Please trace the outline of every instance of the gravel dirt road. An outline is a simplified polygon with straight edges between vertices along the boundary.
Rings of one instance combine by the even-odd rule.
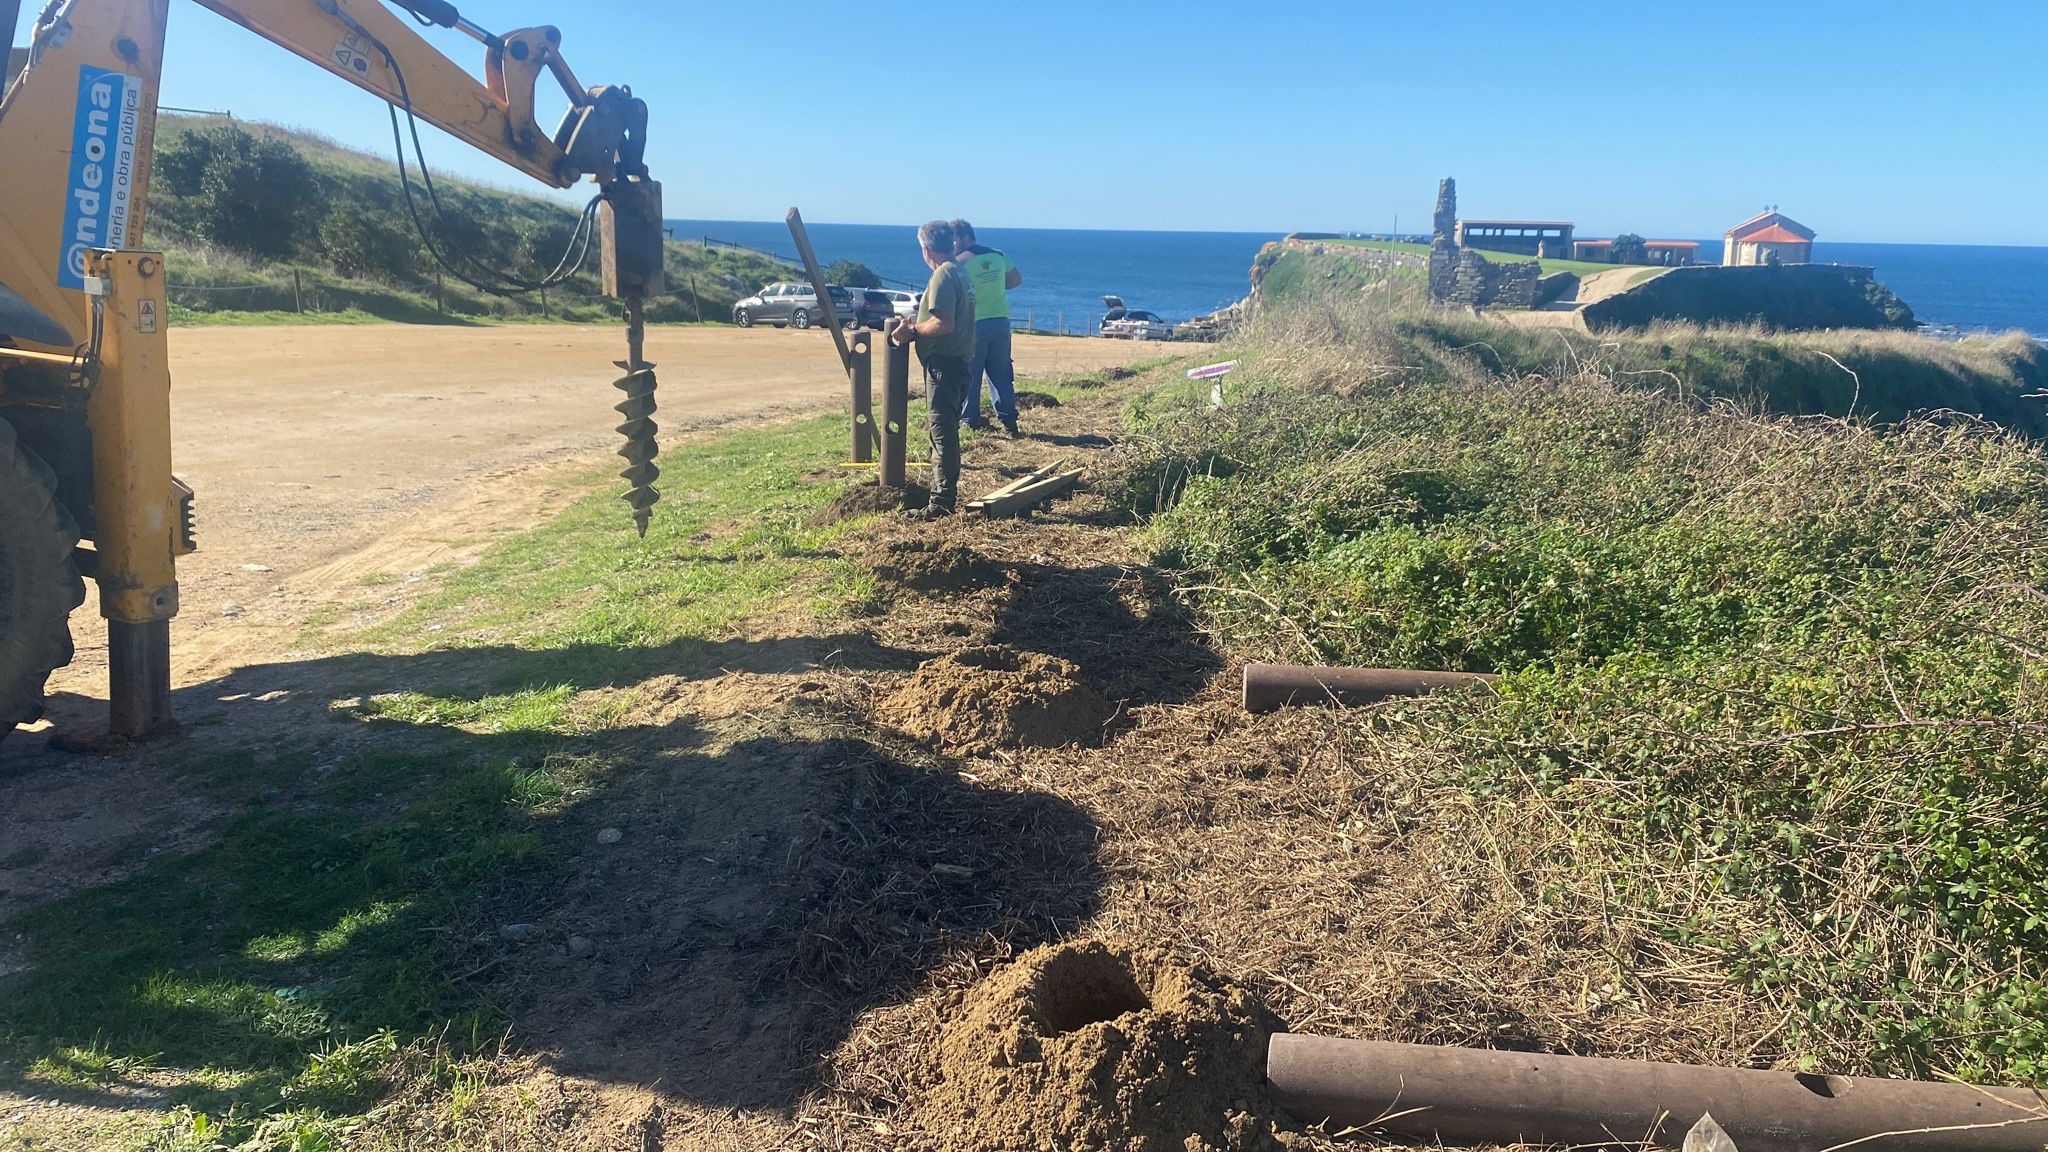
[[[614,361],[624,350],[621,330],[608,326],[437,326],[194,327],[172,333],[173,419],[177,471],[196,488],[199,552],[179,562],[182,611],[172,625],[174,688],[213,683],[234,694],[233,671],[295,656],[309,621],[323,617],[366,622],[389,615],[435,583],[428,570],[473,559],[494,542],[543,518],[579,493],[578,478],[616,464]],[[152,746],[93,757],[62,750],[90,745],[106,728],[106,632],[88,581],[88,601],[71,617],[78,657],[52,677],[47,718],[0,744],[0,843],[14,854],[0,864],[0,917],[71,891],[118,878],[155,853],[186,851],[207,841],[225,810],[158,771]],[[647,356],[658,365],[663,452],[687,451],[681,436],[729,423],[824,412],[845,404],[845,383],[827,333],[772,329],[658,328],[649,332]],[[1019,336],[1014,347],[1020,377],[1091,371],[1157,356],[1157,346],[1102,339]],[[187,741],[225,747],[281,719],[227,704],[232,695],[198,715],[189,696],[181,706]],[[0,975],[14,962],[0,939]]]
[[[566,498],[562,480],[602,465],[617,446],[613,360],[623,354],[623,334],[614,326],[444,326],[188,327],[172,334],[173,417],[177,471],[196,488],[200,551],[180,562],[182,612],[174,624],[174,683],[218,674],[290,633],[339,592],[360,592],[360,577],[369,572],[409,573],[472,556],[493,540],[530,523]],[[828,335],[820,331],[679,327],[650,330],[647,356],[659,366],[658,419],[665,435],[724,422],[827,410],[845,402],[845,383]],[[51,683],[68,698],[58,723],[89,729],[105,690],[104,628],[92,598],[72,618],[79,657]],[[1019,336],[1014,347],[1020,376],[1092,370],[1157,355],[1154,346],[1100,339]]]

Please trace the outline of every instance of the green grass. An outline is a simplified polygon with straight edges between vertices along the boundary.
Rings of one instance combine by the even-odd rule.
[[[1613,271],[1626,265],[1570,259],[1543,258],[1539,260],[1543,273],[1570,272],[1583,276]],[[1403,252],[1427,257],[1429,245],[1421,243],[1356,239],[1321,240],[1326,245],[1355,247],[1384,251]],[[1483,257],[1496,262],[1523,262],[1533,258],[1526,255],[1479,249],[1474,249]]]
[[[251,311],[222,310],[196,311],[172,304],[169,310],[170,322],[175,326],[279,326],[312,324],[331,325],[355,325],[389,323],[389,318],[353,308],[335,312]],[[456,324],[465,322],[451,319],[437,322]]]
[[[571,505],[544,527],[493,550],[478,564],[452,573],[440,589],[364,639],[403,648],[421,645],[424,624],[449,621],[454,625],[433,636],[434,646],[455,647],[516,640],[527,649],[613,662],[616,650],[650,649],[681,636],[709,635],[776,596],[788,594],[799,574],[813,567],[821,546],[837,530],[807,527],[803,520],[820,501],[820,485],[801,476],[843,455],[843,420],[824,417],[791,425],[739,428],[670,449],[662,458],[661,494],[645,541],[634,536],[629,511],[615,495],[621,486],[600,471],[580,481],[597,492]]]
[[[1502,353],[1393,373],[1406,322],[1333,307],[1267,328],[1244,349],[1238,402],[1218,413],[1184,389],[1167,389],[1134,410],[1129,501],[1139,512],[1181,496],[1150,528],[1159,562],[1178,571],[1219,632],[1252,658],[1500,672],[1496,696],[1444,696],[1368,714],[1355,756],[1418,773],[1439,817],[1418,813],[1419,835],[1453,835],[1454,814],[1471,814],[1490,851],[1543,878],[1526,891],[1531,924],[1607,924],[1636,971],[1687,971],[1729,1013],[1784,1022],[1772,1040],[1791,1058],[1886,1074],[2048,1082],[2048,823],[2038,784],[2048,767],[2048,536],[2048,450],[1984,425],[1910,421],[1889,428],[1753,414],[1683,393],[1570,369],[1531,377]]]
[[[1380,331],[1399,338],[1401,362],[1430,364],[1449,372],[1448,360],[1466,359],[1492,373],[1557,375],[1589,370],[1638,387],[1674,389],[1695,397],[1720,397],[1779,413],[1865,417],[1893,423],[1915,412],[1948,411],[1966,413],[2035,437],[2048,437],[2048,405],[2040,397],[2048,382],[2048,353],[2023,334],[1939,341],[1904,332],[1849,330],[1806,333],[1769,333],[1753,328],[1661,324],[1644,331],[1604,333],[1592,337],[1512,328],[1461,318],[1439,316],[1398,319]]]
[[[0,925],[0,937],[25,939],[28,971],[0,978],[0,1086],[25,1094],[82,1099],[137,1076],[169,1087],[170,1120],[146,1133],[155,1148],[337,1148],[408,1056],[432,1037],[445,1089],[458,1088],[463,1057],[496,1043],[505,1023],[464,971],[474,957],[471,933],[495,939],[494,907],[541,908],[585,835],[577,813],[632,761],[604,737],[629,700],[578,701],[584,689],[634,683],[716,646],[740,617],[780,604],[837,605],[860,588],[826,547],[840,529],[809,527],[806,517],[838,489],[804,477],[840,454],[844,422],[823,418],[692,438],[663,457],[665,497],[643,542],[606,476],[553,521],[499,544],[389,626],[347,638],[355,652],[325,661],[342,713],[377,738],[333,763],[312,743],[265,763],[243,754],[168,753],[158,763],[189,787],[224,800],[235,812],[207,848],[153,864],[136,876],[45,904]]]

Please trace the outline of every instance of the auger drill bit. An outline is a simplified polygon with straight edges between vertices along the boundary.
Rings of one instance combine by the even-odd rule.
[[[620,474],[630,485],[622,497],[631,506],[638,533],[644,539],[653,505],[661,498],[653,486],[660,469],[654,462],[658,452],[658,426],[652,417],[656,410],[654,365],[643,360],[644,328],[641,299],[634,297],[625,302],[628,348],[628,359],[614,362],[627,373],[613,382],[626,396],[614,406],[624,419],[616,429],[626,440],[617,453],[628,462]]]

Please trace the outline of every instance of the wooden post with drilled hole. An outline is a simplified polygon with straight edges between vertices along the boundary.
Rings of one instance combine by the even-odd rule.
[[[874,459],[875,428],[872,407],[872,368],[871,333],[859,330],[852,335],[850,372],[852,395],[851,460],[856,463],[867,463]]]
[[[908,346],[885,341],[887,352],[881,437],[880,483],[884,486],[902,489],[906,482],[906,463],[910,351]]]

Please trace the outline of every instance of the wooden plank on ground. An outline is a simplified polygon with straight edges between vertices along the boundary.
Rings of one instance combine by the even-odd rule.
[[[985,504],[1011,494],[1021,488],[1048,478],[1056,474],[1061,464],[1057,462],[1031,471],[1015,479],[993,491],[975,500],[968,502],[968,508],[977,510]]]
[[[1030,509],[1071,489],[1082,475],[1082,470],[1076,469],[1041,479],[994,498],[976,502],[979,511],[987,518],[1014,515]]]

